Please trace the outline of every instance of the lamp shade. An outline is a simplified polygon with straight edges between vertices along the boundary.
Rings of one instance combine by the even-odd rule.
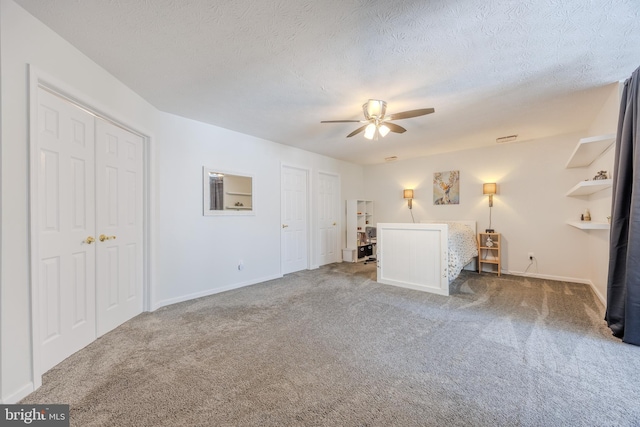
[[[414,193],[413,189],[404,189],[403,194],[403,198],[406,199],[413,199],[414,195]]]
[[[483,195],[493,195],[497,193],[497,184],[495,183],[484,183],[483,186]]]
[[[364,137],[367,139],[372,140],[374,137],[376,131],[376,127],[374,123],[370,123],[365,129]]]
[[[363,104],[363,109],[365,113],[365,117],[368,119],[372,117],[382,118],[385,114],[386,110],[386,101],[370,99],[367,103]]]

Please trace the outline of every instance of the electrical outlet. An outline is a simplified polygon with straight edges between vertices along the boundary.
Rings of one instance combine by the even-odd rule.
[[[534,261],[532,260],[536,257],[535,256],[533,252],[529,252],[528,255],[528,259],[532,261]]]

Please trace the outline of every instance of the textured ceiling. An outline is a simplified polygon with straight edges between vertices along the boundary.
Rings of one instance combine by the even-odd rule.
[[[27,10],[160,110],[329,156],[363,164],[378,163],[390,155],[406,158],[493,144],[496,138],[517,133],[520,141],[585,129],[608,93],[604,86],[627,78],[640,64],[640,0],[625,0],[249,0],[15,0]],[[407,133],[391,134],[378,141],[368,141],[360,135],[345,139],[358,123],[320,124],[321,120],[362,119],[361,106],[369,97],[388,101],[388,113],[433,106],[435,114],[399,121]]]

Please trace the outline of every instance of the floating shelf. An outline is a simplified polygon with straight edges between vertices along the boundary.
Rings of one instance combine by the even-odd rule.
[[[253,193],[237,192],[229,192],[229,191],[225,193],[229,195],[246,196],[251,196],[252,194]]]
[[[228,206],[224,208],[228,210],[250,210],[253,208],[249,206]]]
[[[582,181],[577,184],[566,193],[566,196],[583,196],[593,194],[599,191],[612,187],[613,179],[605,179],[603,180],[598,180]]]
[[[582,230],[607,230],[611,227],[609,224],[604,222],[582,221],[567,221],[567,224]]]
[[[577,145],[569,159],[565,167],[568,168],[582,167],[590,165],[593,161],[605,152],[615,141],[615,134],[608,134],[599,136],[584,138],[580,139]]]

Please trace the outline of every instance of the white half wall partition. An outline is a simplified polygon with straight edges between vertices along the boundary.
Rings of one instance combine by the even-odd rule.
[[[378,262],[377,281],[381,283],[434,293],[449,296],[448,267],[447,257],[448,251],[448,224],[443,224],[377,223],[377,256]]]

